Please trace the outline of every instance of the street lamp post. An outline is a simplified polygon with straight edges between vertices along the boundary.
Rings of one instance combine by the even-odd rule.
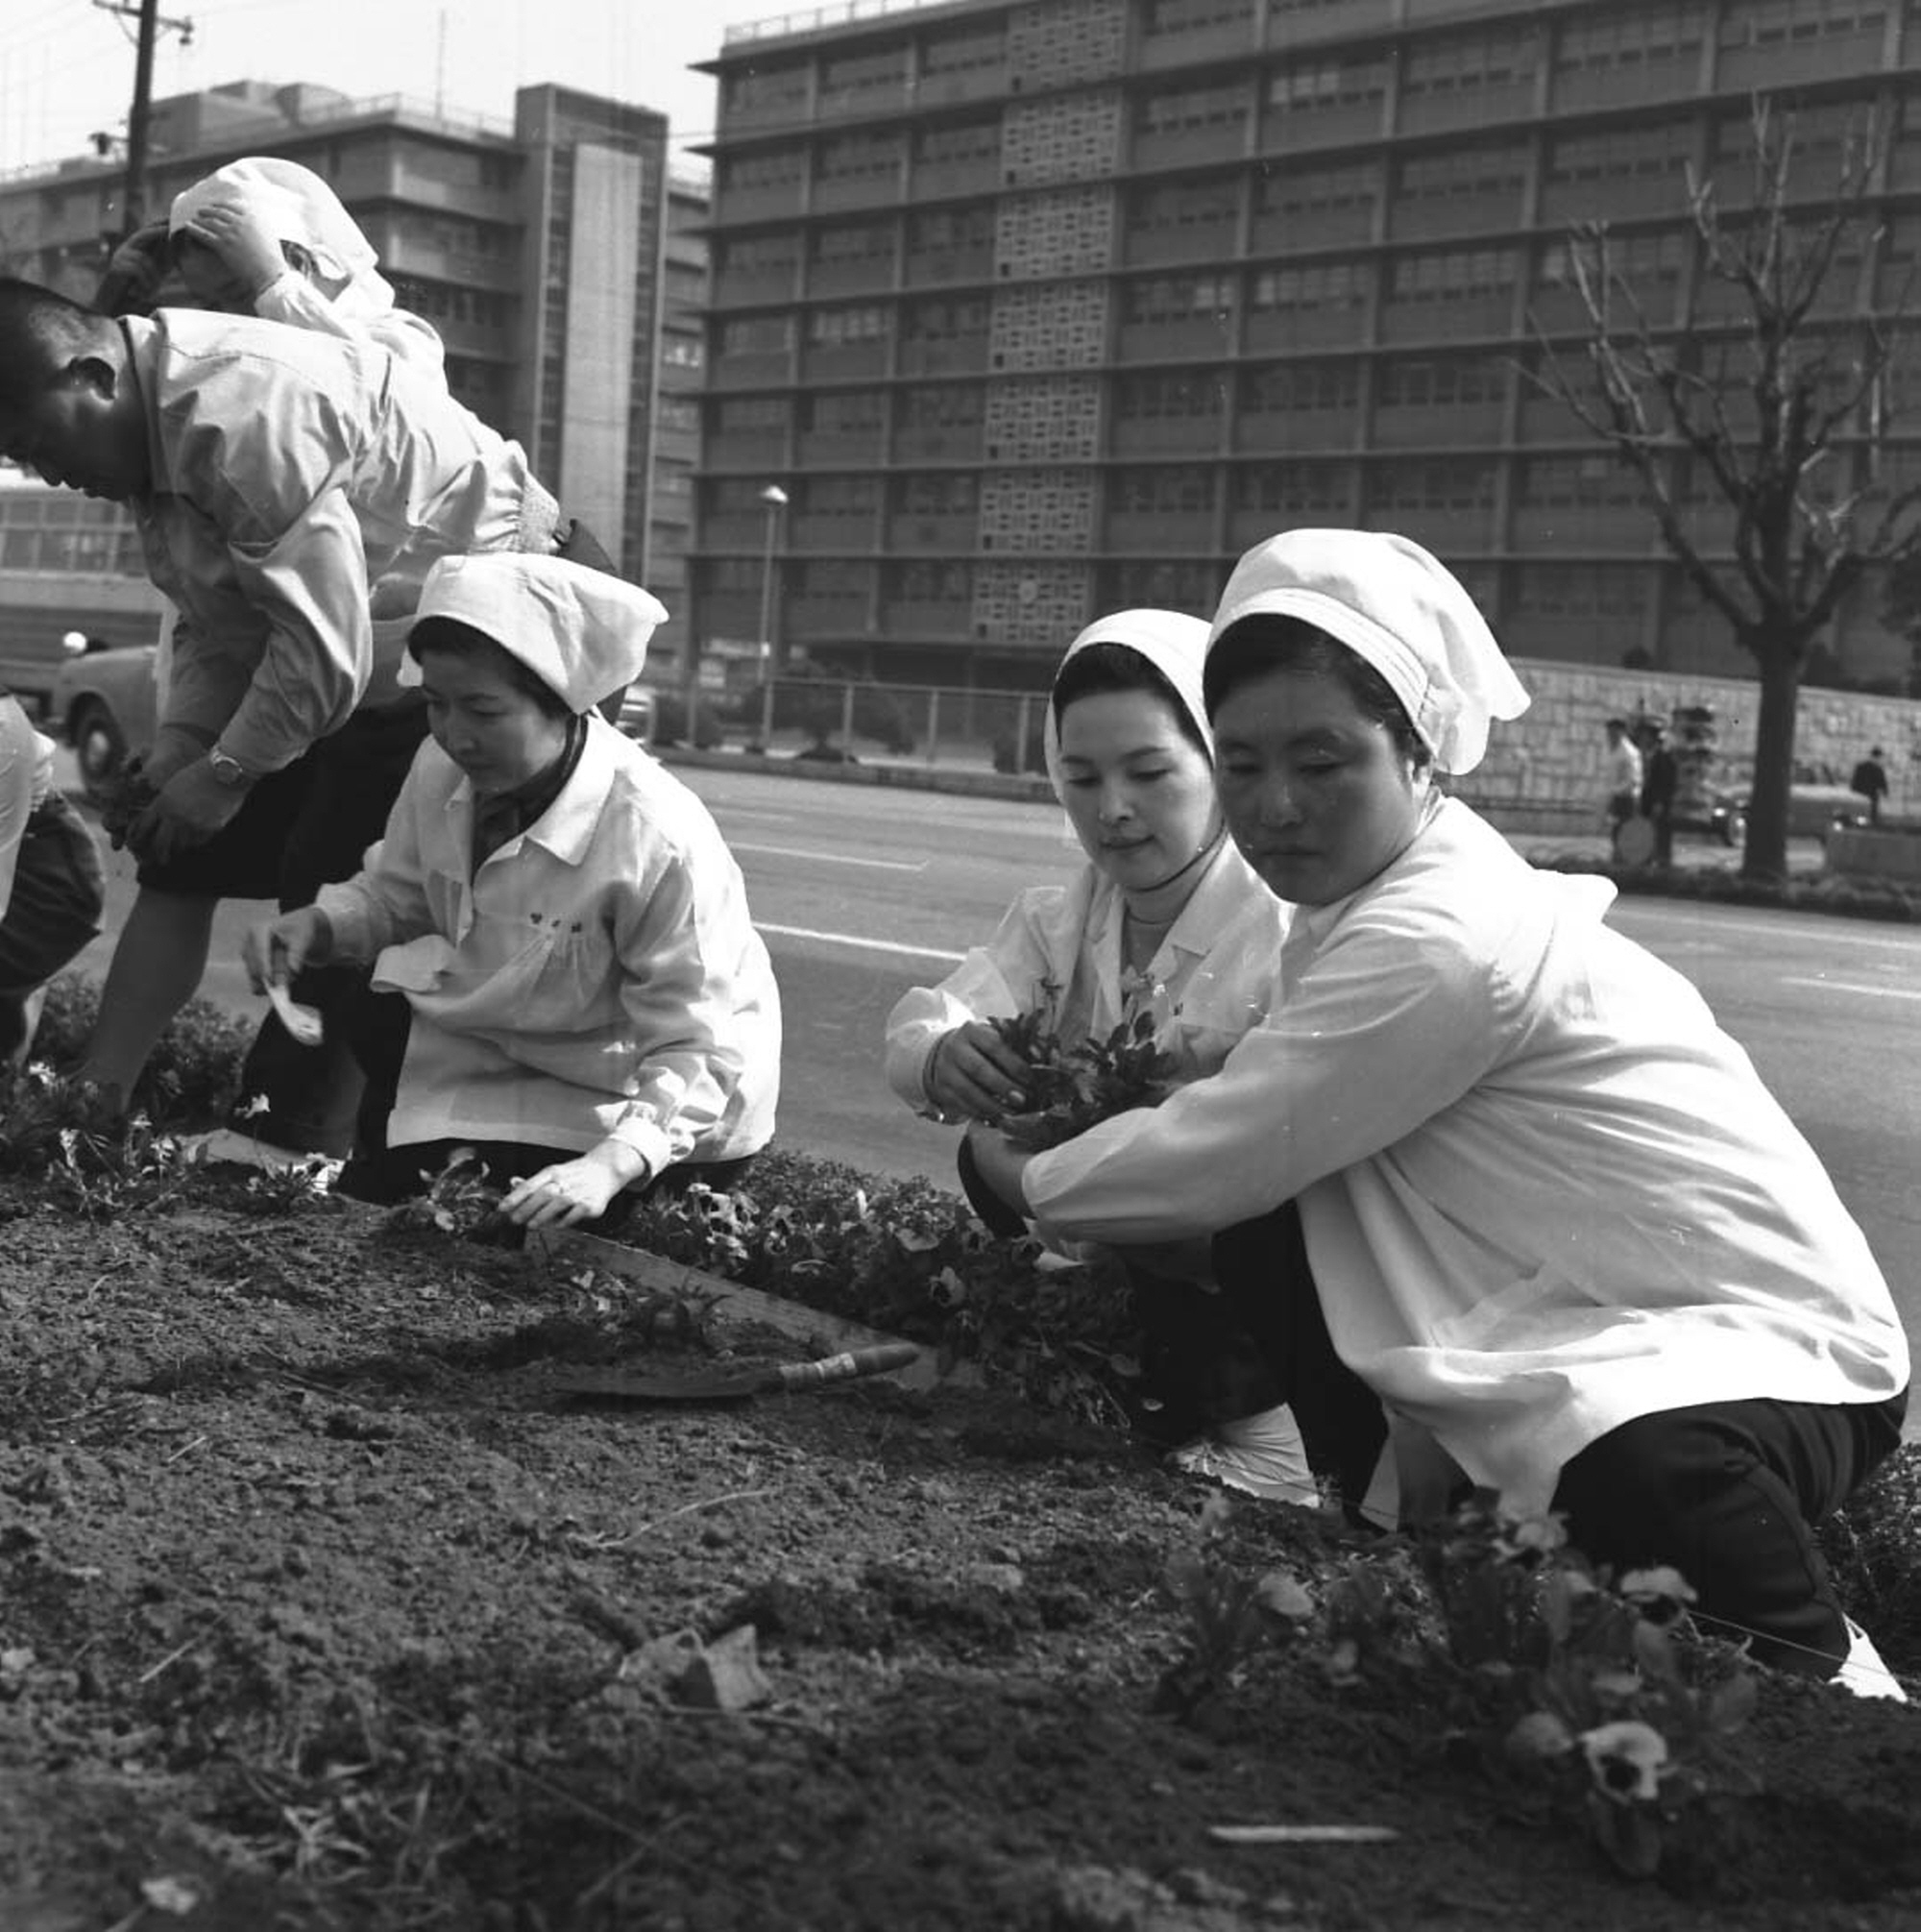
[[[774,629],[774,550],[780,514],[790,501],[787,494],[778,484],[770,484],[760,492],[760,500],[766,509],[763,565],[759,644],[762,673],[762,708],[760,741],[764,751],[770,748],[772,742],[776,659]]]

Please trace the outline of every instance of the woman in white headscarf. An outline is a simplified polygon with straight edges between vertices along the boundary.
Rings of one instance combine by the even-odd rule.
[[[1478,763],[1493,721],[1517,717],[1528,700],[1465,590],[1432,556],[1404,538],[1303,529],[1274,538],[1241,559],[1217,613],[1204,674],[1222,800],[1232,837],[1273,892],[1296,904],[1274,1009],[1210,1079],[1033,1158],[985,1135],[974,1150],[987,1184],[1061,1235],[1122,1242],[1181,1239],[1216,1230],[1216,1267],[1294,1398],[1311,1455],[1330,1449],[1350,1488],[1370,1470],[1385,1426],[1409,1471],[1435,1446],[1517,1515],[1565,1511],[1571,1539],[1599,1562],[1678,1566],[1717,1627],[1751,1633],[1756,1654],[1785,1669],[1898,1691],[1836,1602],[1811,1530],[1898,1443],[1909,1371],[1908,1342],[1879,1267],[1815,1156],[1688,981],[1603,923],[1613,886],[1538,871],[1436,779]],[[1317,1295],[1303,1308],[1272,1265],[1303,1235]]]
[[[988,946],[975,949],[939,986],[911,990],[888,1019],[886,1069],[889,1084],[908,1105],[936,1118],[987,1120],[1018,1108],[1029,1070],[989,1021],[1042,1010],[1064,1044],[1105,1036],[1143,1013],[1155,1015],[1158,1042],[1188,1081],[1217,1069],[1231,1045],[1265,1014],[1288,911],[1266,893],[1228,840],[1215,795],[1200,675],[1207,627],[1197,618],[1139,608],[1103,617],[1075,638],[1054,678],[1043,732],[1047,770],[1086,859],[1068,884],[1032,887],[1019,894]],[[1260,1492],[1310,1503],[1316,1496],[1291,1416],[1261,1399],[1251,1340],[1227,1319],[1217,1298],[1172,1286],[1161,1269],[1135,1256],[1129,1270],[1149,1327],[1156,1431],[1180,1436],[1206,1431],[1176,1455],[1181,1465]],[[975,1187],[966,1144],[961,1145],[961,1182],[997,1233],[1018,1233],[1024,1224]]]
[[[248,314],[381,347],[418,371],[439,373],[445,360],[442,340],[426,321],[396,306],[393,288],[377,271],[377,252],[327,183],[301,164],[272,157],[248,157],[227,164],[175,196],[166,223],[140,230],[116,252],[95,305],[110,314],[150,306],[169,265],[177,269],[190,295],[201,306],[231,314]]]
[[[426,695],[429,730],[377,844],[357,875],[247,935],[246,961],[257,990],[291,980],[306,965],[373,963],[372,994],[353,1030],[368,1085],[343,1190],[378,1201],[421,1193],[455,1147],[472,1147],[506,1194],[502,1212],[525,1226],[612,1225],[603,1217],[654,1186],[731,1179],[772,1137],[782,1032],[777,990],[736,863],[701,801],[595,708],[639,673],[661,605],[636,585],[547,555],[482,553],[441,560],[428,575],[409,639],[409,672]]]

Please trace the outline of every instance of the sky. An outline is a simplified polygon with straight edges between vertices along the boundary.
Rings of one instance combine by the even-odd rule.
[[[156,99],[245,79],[325,84],[358,99],[401,94],[457,114],[510,121],[516,86],[550,82],[655,108],[669,114],[676,144],[699,140],[714,128],[714,84],[687,64],[717,52],[727,25],[815,11],[785,0],[158,0],[162,19],[191,19],[191,37],[164,29],[157,44],[153,91]],[[120,0],[125,15],[85,0],[0,0],[0,170],[13,171],[89,152],[96,129],[124,135],[133,87],[137,0]]]

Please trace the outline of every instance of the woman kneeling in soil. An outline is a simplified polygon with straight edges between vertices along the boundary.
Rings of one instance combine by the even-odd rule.
[[[552,557],[493,553],[442,560],[427,575],[401,678],[423,686],[431,732],[361,873],[248,935],[246,962],[257,989],[321,962],[375,963],[353,1039],[368,1082],[343,1190],[375,1201],[418,1194],[457,1146],[474,1147],[505,1195],[503,1213],[524,1226],[614,1225],[642,1191],[703,1178],[721,1186],[766,1145],[773,1131],[781,1042],[778,990],[733,857],[700,800],[596,712],[598,700],[638,674],[661,605],[635,585]]]
[[[1519,1516],[1563,1510],[1572,1541],[1598,1562],[1678,1566],[1718,1629],[1751,1634],[1755,1655],[1783,1669],[1896,1691],[1836,1602],[1811,1530],[1898,1444],[1909,1352],[1883,1275],[1816,1157],[1688,981],[1603,923],[1613,886],[1537,871],[1435,779],[1479,763],[1492,720],[1518,717],[1528,700],[1463,587],[1419,546],[1384,534],[1302,530],[1280,535],[1242,558],[1218,611],[1204,674],[1223,804],[1233,838],[1274,893],[1295,904],[1275,1007],[1211,1078],[1035,1157],[985,1134],[974,1148],[985,1181],[1060,1235],[1126,1243],[1183,1238],[1216,1229],[1216,1267],[1292,1398],[1315,1464],[1365,1481],[1390,1421],[1403,1469],[1433,1444]],[[1290,1295],[1296,1277],[1275,1266],[1304,1236],[1316,1295]]]
[[[1054,679],[1043,733],[1047,771],[1087,860],[1070,885],[1031,888],[1017,897],[988,947],[976,949],[939,987],[913,989],[888,1020],[887,1076],[906,1103],[939,1119],[990,1120],[1020,1108],[1033,1071],[989,1021],[1043,1011],[1063,1046],[1103,1038],[1148,1013],[1182,1081],[1209,1074],[1266,1008],[1289,910],[1268,894],[1228,840],[1212,783],[1212,756],[1200,686],[1207,626],[1197,618],[1135,609],[1100,619],[1072,643]],[[1291,1414],[1276,1406],[1251,1338],[1215,1296],[1167,1273],[1172,1257],[1122,1256],[1149,1337],[1149,1385],[1161,1406],[1147,1418],[1152,1432],[1169,1441],[1205,1431],[1174,1453],[1181,1466],[1260,1493],[1311,1504],[1317,1495]],[[960,1170],[970,1198],[998,1234],[1020,1234],[1025,1222],[977,1186],[964,1141]]]

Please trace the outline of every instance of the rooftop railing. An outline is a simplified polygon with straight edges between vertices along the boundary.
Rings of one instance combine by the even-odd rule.
[[[728,25],[723,36],[723,45],[806,33],[934,5],[952,5],[955,0],[839,0],[836,4],[802,10],[771,17]]]

